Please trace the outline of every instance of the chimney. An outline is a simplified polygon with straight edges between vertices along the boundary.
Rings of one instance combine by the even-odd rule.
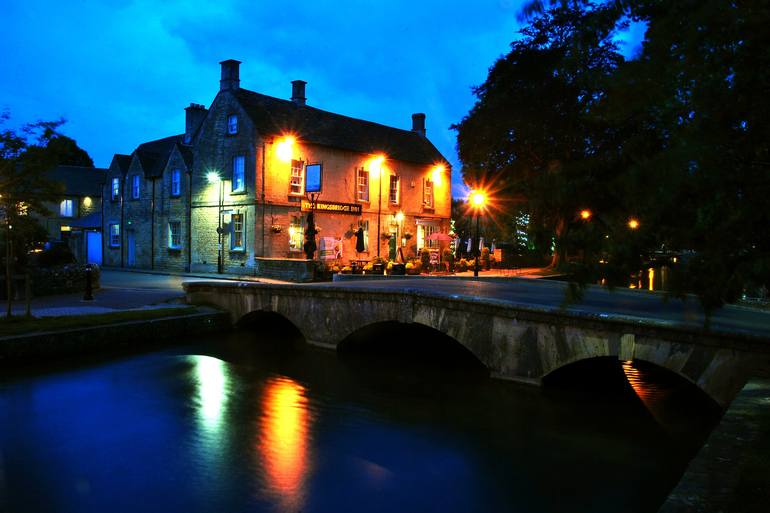
[[[198,129],[207,115],[207,109],[201,104],[190,103],[190,104],[185,110],[186,115],[185,118],[185,130],[184,143],[188,145],[191,141],[194,134]]]
[[[235,90],[239,89],[240,80],[239,79],[239,67],[241,61],[231,59],[220,62],[221,70],[220,91],[229,90]]]
[[[300,106],[306,106],[305,87],[307,82],[302,80],[293,80],[292,83],[292,94],[291,101],[295,103],[295,105]]]
[[[425,120],[427,116],[423,113],[413,113],[412,116],[412,131],[418,134],[423,137],[426,137]]]

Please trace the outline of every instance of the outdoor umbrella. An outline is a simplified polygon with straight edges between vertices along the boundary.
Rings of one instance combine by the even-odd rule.
[[[427,240],[431,240],[447,242],[451,242],[453,239],[450,235],[438,232],[434,232],[425,239]]]
[[[364,237],[364,233],[363,228],[359,227],[355,234],[356,240],[356,251],[359,253],[365,251]]]

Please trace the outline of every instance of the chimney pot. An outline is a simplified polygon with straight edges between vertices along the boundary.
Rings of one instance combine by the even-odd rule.
[[[305,87],[307,82],[302,80],[293,80],[292,83],[292,94],[291,101],[295,103],[298,106],[306,106]]]
[[[418,133],[421,137],[426,137],[426,132],[425,123],[426,115],[423,113],[413,113],[412,116],[412,131]]]
[[[220,61],[221,70],[220,91],[229,90],[235,90],[239,89],[240,80],[239,79],[239,67],[241,61],[231,59]]]

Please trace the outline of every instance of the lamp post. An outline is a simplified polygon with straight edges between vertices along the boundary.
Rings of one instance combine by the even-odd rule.
[[[218,241],[217,274],[223,274],[223,238],[222,215],[224,196],[224,182],[217,172],[212,171],[207,173],[207,179],[210,184],[218,184],[218,212],[217,210],[218,223],[217,227]]]
[[[476,229],[474,245],[475,258],[474,269],[474,277],[478,277],[479,271],[479,262],[480,250],[479,246],[480,242],[479,233],[479,221],[481,210],[484,206],[486,202],[486,196],[483,191],[476,190],[471,192],[469,197],[470,203],[475,212],[476,220]]]

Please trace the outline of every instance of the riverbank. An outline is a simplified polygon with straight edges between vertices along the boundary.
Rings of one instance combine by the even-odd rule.
[[[0,333],[9,333],[5,336],[0,336],[0,366],[12,364],[48,361],[67,357],[91,355],[119,350],[129,350],[158,346],[171,342],[175,343],[203,334],[230,329],[230,321],[227,314],[211,308],[182,306],[178,308],[134,310],[96,315],[87,315],[33,319],[19,319],[17,326],[14,319],[0,321]]]
[[[707,513],[730,512],[753,513],[765,512],[770,501],[770,379],[751,379],[733,401],[720,422],[696,457],[690,463],[684,475],[660,509],[658,513]]]

